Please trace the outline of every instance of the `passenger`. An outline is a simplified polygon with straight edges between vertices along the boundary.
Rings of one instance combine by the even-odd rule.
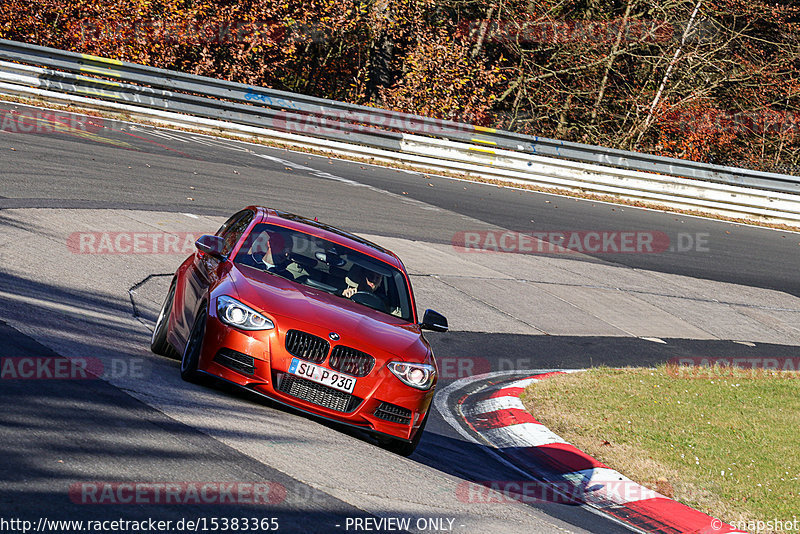
[[[291,280],[298,280],[302,277],[307,277],[308,273],[302,265],[292,259],[293,241],[291,234],[276,232],[271,232],[265,242],[260,248],[266,248],[260,261],[267,272],[270,272]]]

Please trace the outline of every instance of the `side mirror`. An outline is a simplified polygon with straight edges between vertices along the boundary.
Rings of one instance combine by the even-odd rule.
[[[439,313],[431,309],[427,309],[424,314],[422,321],[419,326],[423,329],[439,332],[446,332],[449,328],[447,319]]]
[[[213,235],[203,235],[194,243],[197,249],[202,252],[217,258],[223,259],[224,257],[223,252],[225,243],[223,238]]]

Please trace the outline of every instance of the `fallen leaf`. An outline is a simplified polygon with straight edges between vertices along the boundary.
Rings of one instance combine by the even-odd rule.
[[[674,489],[667,479],[663,477],[659,477],[656,481],[656,491],[666,497],[670,498],[674,498]]]

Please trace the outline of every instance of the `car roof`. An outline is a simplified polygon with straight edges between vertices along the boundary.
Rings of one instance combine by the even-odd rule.
[[[276,224],[297,231],[310,234],[368,255],[405,271],[404,266],[397,255],[385,248],[361,237],[338,228],[309,218],[290,213],[261,206],[251,206],[247,208],[254,210],[260,218],[260,222]]]

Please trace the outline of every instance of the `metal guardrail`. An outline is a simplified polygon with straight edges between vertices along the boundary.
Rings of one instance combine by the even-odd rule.
[[[0,40],[0,58],[25,65],[39,65],[47,70],[36,75],[37,87],[58,92],[132,104],[282,131],[395,151],[399,149],[404,133],[434,137],[475,145],[477,150],[499,149],[636,171],[660,174],[785,193],[800,194],[800,177],[722,166],[529,136],[449,121],[345,103],[216,79],[7,40]],[[20,66],[2,62],[0,71],[19,72]]]

